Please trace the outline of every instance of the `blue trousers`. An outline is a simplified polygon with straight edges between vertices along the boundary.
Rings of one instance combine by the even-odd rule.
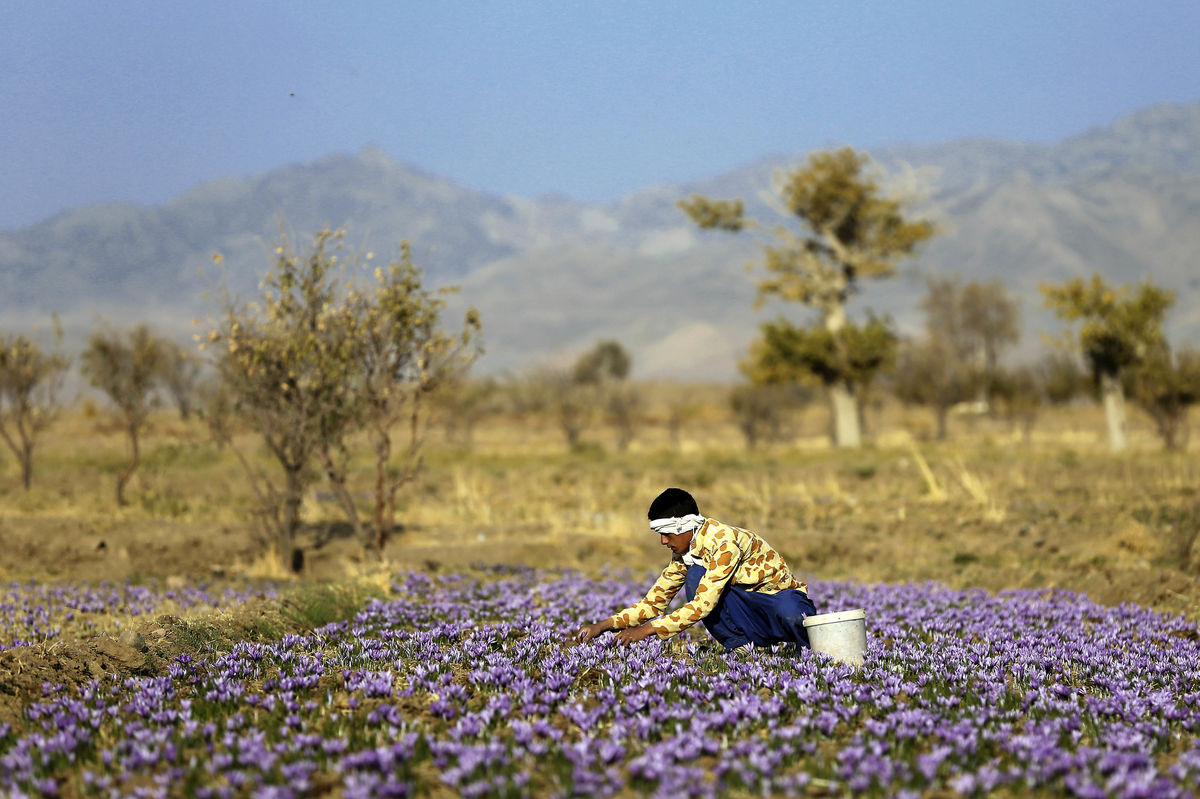
[[[748,643],[760,646],[768,646],[779,643],[790,643],[803,647],[809,647],[807,632],[802,623],[804,618],[817,613],[815,606],[806,593],[796,589],[789,589],[773,594],[751,591],[733,584],[727,584],[714,608],[702,621],[709,633],[728,651]],[[685,588],[688,601],[693,601],[698,584],[706,571],[702,565],[689,566],[685,579]]]

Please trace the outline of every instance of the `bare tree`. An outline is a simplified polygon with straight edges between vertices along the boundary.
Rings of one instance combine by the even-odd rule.
[[[990,401],[1012,425],[1020,424],[1024,441],[1031,440],[1033,427],[1043,406],[1062,406],[1072,402],[1089,391],[1091,382],[1074,354],[1052,350],[1033,363],[1006,369],[1001,367],[987,378]]]
[[[627,380],[633,362],[628,353],[618,342],[611,340],[602,340],[578,358],[572,371],[573,382],[588,389],[578,393],[580,397],[590,399],[597,407],[605,412],[617,432],[617,449],[624,452],[636,435],[636,418],[642,404],[640,396]]]
[[[755,450],[761,444],[782,440],[790,433],[788,416],[791,411],[803,405],[807,398],[807,391],[799,384],[752,384],[735,387],[729,397],[730,408],[748,449]]]
[[[963,334],[974,341],[974,348],[985,378],[985,382],[990,384],[999,372],[1001,354],[1020,341],[1020,316],[1017,301],[1000,279],[985,282],[971,281],[962,286],[958,300]]]
[[[1171,451],[1185,448],[1189,437],[1187,418],[1190,407],[1200,402],[1200,351],[1188,348],[1173,354],[1165,344],[1154,348],[1142,360],[1137,367],[1128,371],[1126,384],[1129,395],[1154,421],[1165,447]]]
[[[1000,378],[1000,357],[1003,351],[1019,341],[1019,316],[1015,300],[1000,281],[962,283],[957,276],[931,278],[928,282],[928,292],[920,304],[926,315],[926,330],[928,338],[940,341],[940,349],[954,360],[954,367],[978,376],[975,386],[980,398],[990,401],[994,383]]]
[[[22,485],[27,492],[32,485],[34,453],[39,436],[53,420],[58,409],[57,394],[70,361],[61,355],[45,353],[34,341],[22,335],[7,335],[0,333],[0,436],[17,459],[21,470]],[[61,340],[61,331],[55,323],[56,338]]]
[[[1028,443],[1032,438],[1032,432],[1039,410],[1047,399],[1039,381],[1039,376],[1035,367],[1025,365],[1007,369],[998,369],[987,379],[990,395],[989,408],[995,407],[1000,410],[1010,426],[1020,425],[1023,440]]]
[[[456,375],[446,381],[433,393],[432,402],[445,434],[447,440],[457,446],[469,449],[473,447],[475,430],[482,420],[499,412],[504,389],[495,378],[470,379],[465,375]]]
[[[570,367],[546,365],[533,369],[521,378],[509,381],[506,394],[513,409],[519,415],[541,413],[552,415],[569,449],[576,450],[584,446],[583,435],[601,413],[607,414],[617,430],[619,448],[624,449],[633,438],[635,412],[640,406],[640,397],[624,383],[630,370],[631,360],[627,352],[615,341],[602,341],[578,357]]]
[[[951,357],[958,368],[978,370],[980,349],[967,319],[963,301],[963,291],[959,280],[956,276],[930,278],[927,282],[927,293],[919,305],[925,315],[925,331],[927,339],[937,342],[942,353]]]
[[[172,399],[182,420],[188,420],[195,409],[200,385],[202,362],[196,353],[186,350],[171,339],[162,339],[162,364],[160,378],[160,385]]]
[[[546,413],[551,409],[545,378],[549,370],[545,367],[538,367],[519,374],[506,374],[502,380],[500,390],[504,411],[511,414],[521,420]]]
[[[636,437],[638,421],[643,405],[642,396],[635,387],[627,382],[623,381],[609,386],[607,390],[606,406],[609,417],[617,435],[616,443],[618,451],[625,452]]]
[[[682,432],[684,424],[693,419],[699,414],[701,405],[689,395],[684,394],[672,396],[668,402],[667,413],[667,428],[670,444],[673,449],[678,450],[682,448]]]
[[[951,407],[974,397],[978,383],[977,373],[965,367],[948,341],[942,336],[927,336],[922,340],[907,343],[901,347],[899,361],[893,377],[893,391],[901,401],[930,407],[934,412],[936,421],[936,436],[939,441],[947,438],[947,420]]]
[[[82,358],[84,375],[92,385],[106,394],[118,409],[130,446],[130,461],[124,471],[118,475],[116,486],[116,499],[119,505],[126,505],[125,488],[140,463],[140,440],[147,426],[150,413],[156,403],[155,386],[161,373],[163,362],[163,348],[161,340],[153,334],[147,326],[140,325],[124,333],[110,329],[92,332]]]
[[[1033,365],[1032,369],[1039,393],[1051,405],[1066,405],[1089,391],[1089,379],[1076,354],[1062,351],[1052,351],[1047,353]]]
[[[569,448],[573,450],[583,445],[582,434],[593,421],[596,411],[596,404],[589,386],[576,380],[572,371],[564,369],[546,368],[537,371],[534,379],[545,393],[547,405],[553,413]]]

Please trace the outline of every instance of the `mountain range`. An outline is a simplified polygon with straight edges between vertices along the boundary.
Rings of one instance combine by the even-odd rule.
[[[783,313],[800,322],[812,316],[805,308],[774,303],[754,311],[755,277],[744,268],[761,255],[760,239],[698,230],[675,205],[692,193],[744,199],[752,216],[773,222],[772,177],[805,161],[808,152],[772,156],[726,173],[679,185],[653,185],[610,204],[588,204],[557,195],[528,198],[480,193],[398,161],[374,146],[353,155],[339,154],[246,177],[229,177],[203,183],[157,207],[110,203],[70,209],[29,227],[0,233],[0,330],[33,329],[57,312],[68,332],[68,349],[99,323],[144,321],[183,341],[215,306],[212,293],[222,281],[240,297],[253,294],[284,231],[300,249],[320,227],[345,227],[354,250],[387,256],[408,239],[430,286],[459,285],[447,309],[448,322],[470,305],[482,312],[486,353],[479,366],[482,372],[509,372],[568,358],[600,339],[616,339],[632,353],[635,375],[647,378],[735,379],[737,362],[762,321]],[[1022,305],[1023,341],[1011,357],[1029,357],[1043,347],[1039,334],[1057,332],[1058,323],[1042,308],[1038,284],[1098,273],[1117,284],[1151,280],[1179,293],[1167,325],[1173,341],[1200,343],[1200,103],[1153,106],[1055,144],[1022,144],[980,139],[888,147],[870,152],[890,189],[911,198],[910,212],[936,220],[941,232],[887,280],[868,282],[850,304],[852,316],[871,310],[892,315],[903,334],[921,330],[919,303],[928,276],[958,274],[967,280],[1002,279]],[[223,254],[222,274],[212,265],[215,252]]]

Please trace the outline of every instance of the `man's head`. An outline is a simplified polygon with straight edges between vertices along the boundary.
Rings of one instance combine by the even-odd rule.
[[[698,506],[691,494],[682,489],[673,487],[665,490],[653,500],[649,508],[648,517],[651,520],[699,514]]]
[[[655,498],[649,509],[648,516],[653,530],[660,535],[660,543],[670,549],[675,555],[682,555],[689,550],[694,531],[703,523],[696,501],[688,492],[678,488],[668,488]]]

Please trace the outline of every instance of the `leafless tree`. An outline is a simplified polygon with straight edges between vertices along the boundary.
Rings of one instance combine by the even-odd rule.
[[[119,505],[126,505],[125,489],[140,463],[140,442],[157,399],[155,388],[161,374],[164,360],[162,340],[153,334],[147,326],[140,325],[122,333],[111,328],[93,331],[83,354],[83,373],[92,385],[106,394],[118,409],[130,446],[130,462],[118,476],[116,486],[116,499]]]
[[[27,492],[32,486],[34,454],[39,436],[55,418],[58,409],[57,396],[70,361],[58,353],[45,353],[35,341],[23,335],[6,335],[0,332],[0,436],[17,459],[21,470],[22,485]],[[56,338],[61,340],[61,332],[56,324]]]

